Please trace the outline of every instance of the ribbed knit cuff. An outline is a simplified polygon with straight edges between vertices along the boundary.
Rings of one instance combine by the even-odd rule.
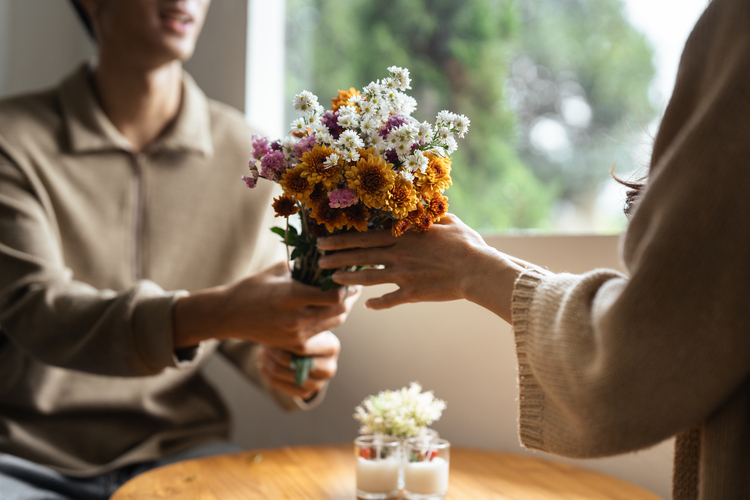
[[[173,311],[174,303],[181,297],[188,294],[184,291],[165,292],[157,285],[148,281],[144,281],[139,284],[139,290],[134,301],[134,307],[131,317],[131,325],[135,348],[141,359],[151,372],[156,373],[168,367],[182,367],[191,363],[187,360],[178,360],[175,354],[173,332]]]
[[[533,269],[527,269],[516,280],[512,296],[512,322],[515,338],[518,366],[519,402],[519,434],[522,445],[531,449],[544,450],[544,439],[542,423],[544,416],[544,394],[532,372],[528,362],[526,349],[532,319],[531,311],[534,295],[544,276],[541,272]]]

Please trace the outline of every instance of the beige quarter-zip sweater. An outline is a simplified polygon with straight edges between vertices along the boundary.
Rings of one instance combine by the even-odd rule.
[[[525,273],[517,281],[513,299],[513,321],[518,352],[520,387],[520,436],[526,446],[567,456],[590,457],[616,454],[647,447],[678,433],[674,474],[674,499],[729,500],[750,498],[750,0],[713,0],[689,37],[681,60],[676,86],[655,142],[648,188],[639,203],[623,241],[622,253],[629,277],[603,269],[582,275]]]
[[[172,342],[172,306],[180,293],[232,282],[272,263],[279,254],[278,238],[269,231],[272,183],[262,183],[250,192],[239,178],[246,168],[251,132],[240,113],[207,98],[186,74],[181,108],[175,123],[144,153],[135,154],[102,111],[92,91],[84,65],[54,90],[0,101],[0,450],[76,475],[97,474],[131,462],[152,459],[214,439],[227,438],[229,418],[225,406],[199,372],[202,362],[217,348],[257,381],[252,343],[206,341],[189,362],[177,362]],[[275,394],[284,405],[294,407],[293,401]]]

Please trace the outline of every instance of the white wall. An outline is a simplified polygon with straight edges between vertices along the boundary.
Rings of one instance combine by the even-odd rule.
[[[78,63],[90,57],[93,53],[92,46],[68,2],[63,0],[0,0],[0,96],[44,88],[54,85]]]
[[[522,453],[516,433],[516,367],[513,340],[509,327],[492,314],[467,302],[401,306],[389,311],[373,312],[356,305],[347,324],[337,330],[343,347],[338,374],[323,405],[310,413],[284,414],[222,360],[213,360],[205,370],[213,382],[223,390],[235,416],[234,440],[247,447],[264,447],[301,443],[349,442],[357,435],[357,425],[351,416],[356,405],[365,397],[384,389],[397,389],[416,379],[448,402],[448,408],[435,428],[454,444]],[[91,56],[92,49],[66,1],[58,0],[0,0],[0,96],[52,85],[79,62]],[[241,109],[245,106],[245,28],[247,20],[246,0],[215,0],[194,59],[187,67],[208,94]],[[488,240],[502,250],[558,271],[580,272],[596,267],[618,267],[616,236],[597,237],[493,237]],[[646,452],[607,459],[575,462],[585,467],[600,470],[640,485],[664,497],[669,497],[672,443],[668,441]],[[382,293],[386,286],[367,290],[366,297]]]

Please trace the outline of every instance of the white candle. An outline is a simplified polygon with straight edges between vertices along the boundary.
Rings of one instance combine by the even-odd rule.
[[[390,493],[398,490],[399,466],[400,464],[398,459],[394,457],[378,460],[368,460],[358,456],[357,461],[357,489],[365,492],[374,493]]]
[[[426,495],[431,494],[446,494],[448,487],[449,463],[440,457],[436,457],[429,461],[406,463],[404,471],[404,475],[405,489],[411,493],[422,494]]]

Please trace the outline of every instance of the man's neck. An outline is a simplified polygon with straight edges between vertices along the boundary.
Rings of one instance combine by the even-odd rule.
[[[121,63],[109,64],[105,58],[95,70],[94,79],[98,95],[105,113],[113,124],[130,143],[135,151],[142,151],[161,134],[166,127],[174,120],[179,110],[182,97],[182,70],[180,61],[174,61],[153,69],[145,70],[134,70]]]

